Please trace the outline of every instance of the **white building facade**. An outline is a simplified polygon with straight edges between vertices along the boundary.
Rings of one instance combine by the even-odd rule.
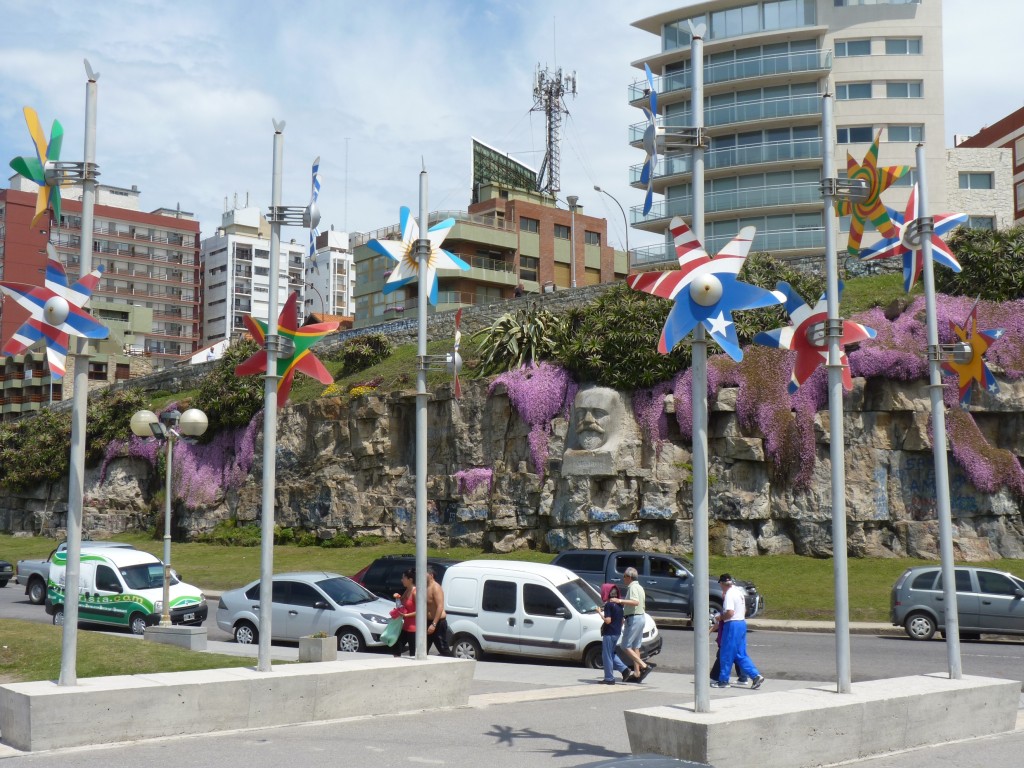
[[[312,313],[355,317],[354,299],[355,268],[352,254],[350,250],[348,233],[331,230],[319,234],[315,244],[316,251],[313,260],[307,259],[305,269],[305,313],[307,317]]]

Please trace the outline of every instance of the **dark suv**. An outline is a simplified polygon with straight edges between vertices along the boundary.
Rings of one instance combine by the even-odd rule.
[[[416,569],[416,558],[412,555],[388,555],[376,559],[368,566],[352,576],[352,580],[361,584],[376,595],[390,600],[396,592],[402,593],[401,574],[408,569]],[[449,566],[457,562],[453,559],[437,558],[428,558],[428,566],[433,568],[437,582],[441,583]]]

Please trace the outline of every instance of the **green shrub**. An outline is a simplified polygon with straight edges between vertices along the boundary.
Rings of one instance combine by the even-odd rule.
[[[261,545],[261,529],[260,525],[250,524],[239,526],[236,520],[226,520],[218,523],[211,532],[199,534],[196,538],[197,542],[227,546],[256,547]]]
[[[223,429],[248,426],[256,414],[263,408],[265,389],[264,378],[258,375],[235,376],[236,366],[260,350],[253,340],[246,340],[231,345],[212,370],[200,383],[196,399],[209,419],[209,430],[199,438],[199,442],[209,442]]]
[[[376,546],[384,543],[385,541],[383,536],[371,534],[359,536],[354,539],[355,546]]]
[[[351,537],[344,533],[339,531],[330,539],[322,539],[319,544],[324,548],[332,549],[335,548],[347,548],[355,546],[355,542]]]
[[[0,424],[0,485],[12,491],[22,491],[39,484],[56,482],[69,475],[71,411],[58,412],[46,408],[33,417]]]
[[[293,528],[287,527],[275,526],[274,541],[276,545],[285,545],[294,543],[295,539],[295,532]]]
[[[963,269],[959,274],[944,268],[935,269],[935,285],[938,292],[953,295],[976,297],[991,301],[1006,301],[1024,298],[1024,224],[1002,230],[987,230],[958,227],[947,240],[952,251],[957,255]]]
[[[381,362],[390,356],[393,351],[393,344],[387,335],[380,333],[372,333],[353,338],[343,343],[339,349],[327,359],[343,363],[335,377],[336,381],[342,378],[366,369]]]
[[[300,547],[311,547],[319,545],[319,541],[315,533],[307,531],[304,531],[295,535],[295,544]]]
[[[561,337],[563,320],[546,309],[539,309],[535,303],[511,313],[505,313],[490,326],[474,333],[471,339],[478,344],[477,352],[481,359],[476,374],[485,376],[491,375],[552,359],[555,353],[557,339]]]

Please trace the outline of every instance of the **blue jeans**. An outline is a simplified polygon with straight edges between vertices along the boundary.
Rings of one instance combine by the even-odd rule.
[[[602,636],[602,657],[605,682],[614,681],[614,671],[624,672],[627,668],[625,664],[619,658],[616,652],[616,648],[619,638],[615,635],[609,634]]]
[[[722,640],[719,653],[720,670],[718,678],[720,682],[729,683],[729,674],[734,664],[738,666],[743,676],[753,679],[759,675],[758,670],[747,654],[746,640],[747,636],[746,622],[742,620],[726,621],[723,626]]]

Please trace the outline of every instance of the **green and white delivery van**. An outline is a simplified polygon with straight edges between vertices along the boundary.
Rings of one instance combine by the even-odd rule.
[[[158,558],[146,552],[132,549],[83,550],[80,556],[79,607],[79,622],[103,624],[129,628],[135,634],[143,634],[146,627],[158,624],[163,610],[163,585],[164,565]],[[177,625],[201,626],[209,614],[206,598],[198,588],[178,580],[172,571],[169,589],[171,622]],[[64,624],[65,584],[67,553],[60,550],[51,556],[47,589],[46,610],[56,626]]]

